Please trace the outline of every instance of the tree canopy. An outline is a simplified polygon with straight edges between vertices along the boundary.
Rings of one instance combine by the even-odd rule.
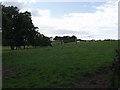
[[[25,47],[26,45],[39,46],[49,46],[51,43],[50,38],[47,37],[42,34],[41,35],[38,31],[39,28],[34,26],[33,22],[32,24],[31,13],[27,11],[23,12],[19,12],[19,9],[17,7],[11,6],[5,7],[7,6],[2,5],[2,21],[3,27],[2,25],[3,35],[3,45],[6,45],[11,46],[11,49],[14,49],[14,47],[19,47],[23,46]]]
[[[69,37],[71,36],[62,36],[64,37],[57,36],[52,40],[55,40],[62,41],[66,43],[71,42],[75,42],[77,39],[77,37],[73,35],[74,36]]]

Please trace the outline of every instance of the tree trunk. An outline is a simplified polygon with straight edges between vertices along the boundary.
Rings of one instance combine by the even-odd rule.
[[[13,49],[14,51],[14,46],[10,46],[12,51]]]
[[[24,44],[24,48],[25,50],[25,46]]]

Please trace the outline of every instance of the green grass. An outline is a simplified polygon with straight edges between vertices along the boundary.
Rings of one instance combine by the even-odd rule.
[[[33,49],[17,50],[12,51],[6,48],[9,48],[7,47],[3,47],[3,69],[5,72],[3,78],[3,88],[26,88],[33,87],[37,88],[48,87],[64,87],[68,86],[73,85],[76,83],[80,83],[83,80],[88,76],[93,74],[102,68],[103,68],[109,65],[113,60],[115,56],[115,50],[117,47],[117,41],[110,41],[104,42],[106,41],[102,42],[81,42],[78,44],[72,43],[68,43],[64,45],[62,45],[54,44],[53,47],[41,47]]]

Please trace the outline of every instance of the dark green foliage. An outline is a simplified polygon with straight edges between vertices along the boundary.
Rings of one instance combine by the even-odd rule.
[[[57,36],[52,40],[56,40],[63,41],[65,43],[71,42],[75,42],[77,39],[77,37],[73,35],[72,37],[68,36],[65,36],[61,37]]]
[[[15,25],[14,21],[16,20],[16,16],[18,15],[18,11],[19,11],[17,7],[10,6],[8,7],[2,6],[2,23],[3,27],[2,25],[3,35],[2,34],[3,38],[3,45],[7,45],[14,46],[15,42],[14,41],[15,37],[14,36],[15,30],[15,26],[13,25]]]
[[[47,37],[42,34],[38,34],[35,39],[35,42],[33,46],[51,46],[51,43],[50,38]]]
[[[32,24],[31,13],[26,11],[26,12],[21,13],[17,7],[11,6],[5,7],[7,6],[2,5],[2,14],[3,18],[2,19],[3,25],[2,30],[3,28],[3,45],[6,46],[11,46],[12,51],[13,50],[15,46],[16,48],[17,49],[22,47],[20,46],[24,46],[24,49],[26,45],[39,46],[49,46],[50,44],[51,43],[49,38],[44,36],[45,35],[41,35],[38,31],[38,27],[35,27],[33,23]],[[43,36],[45,37],[42,37]]]
[[[115,88],[119,88],[120,86],[120,50],[118,48],[116,51],[117,56],[116,54],[116,59],[114,59],[114,60],[111,67],[112,71],[112,75],[111,80],[112,84],[111,82],[111,87]]]
[[[116,41],[113,39],[104,39],[104,41]]]

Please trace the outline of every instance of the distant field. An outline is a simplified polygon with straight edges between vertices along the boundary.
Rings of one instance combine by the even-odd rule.
[[[105,41],[103,42],[80,42],[79,44],[73,43],[68,43],[64,45],[59,45],[55,43],[54,43],[53,47],[41,47],[33,49],[17,50],[12,51],[7,47],[3,47],[3,88],[27,88],[32,87],[36,88],[49,87],[66,87],[72,85],[76,83],[81,83],[84,79],[90,75],[91,75],[103,68],[109,65],[113,60],[115,56],[115,50],[118,46],[117,41]]]

